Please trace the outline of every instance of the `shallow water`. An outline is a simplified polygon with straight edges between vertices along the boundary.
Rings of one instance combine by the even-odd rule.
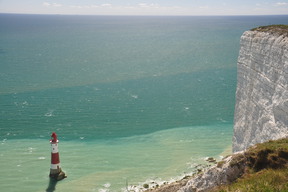
[[[96,191],[107,188],[113,191],[118,191],[126,186],[126,181],[130,185],[137,185],[149,179],[160,181],[167,181],[194,171],[197,164],[204,164],[207,156],[219,157],[220,152],[231,144],[232,124],[201,127],[187,127],[165,130],[138,136],[134,136],[106,141],[93,141],[85,142],[85,138],[79,141],[59,141],[59,151],[62,168],[69,177],[57,183],[56,187],[57,191]],[[22,140],[12,140],[2,141],[1,146],[1,158],[0,163],[2,172],[1,187],[7,191],[42,191],[48,187],[48,178],[50,167],[50,146],[49,141],[38,139]]]

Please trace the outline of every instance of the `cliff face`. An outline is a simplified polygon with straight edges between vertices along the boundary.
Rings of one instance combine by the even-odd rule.
[[[240,43],[241,45],[238,61],[238,70],[235,113],[234,122],[233,152],[241,151],[256,143],[260,143],[272,139],[277,139],[288,136],[288,36],[286,32],[282,33],[278,33],[272,30],[255,30],[246,32],[242,35]]]

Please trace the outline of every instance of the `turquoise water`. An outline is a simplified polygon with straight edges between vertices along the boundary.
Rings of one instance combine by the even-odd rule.
[[[0,14],[0,142],[0,166],[1,172],[0,181],[1,191],[44,191],[49,187],[50,147],[49,140],[52,131],[58,133],[61,164],[64,171],[68,174],[68,178],[58,183],[53,191],[125,191],[125,185],[138,185],[150,179],[160,181],[171,180],[193,171],[198,163],[205,163],[204,159],[209,156],[217,158],[231,146],[236,82],[236,68],[240,36],[246,30],[260,25],[288,23],[288,16],[220,17],[144,17],[20,15]]]

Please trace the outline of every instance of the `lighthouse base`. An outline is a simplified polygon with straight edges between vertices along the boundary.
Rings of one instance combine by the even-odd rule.
[[[49,177],[56,180],[57,181],[63,180],[63,179],[67,177],[65,173],[61,170],[61,168],[56,170],[54,169],[50,169],[50,172]]]

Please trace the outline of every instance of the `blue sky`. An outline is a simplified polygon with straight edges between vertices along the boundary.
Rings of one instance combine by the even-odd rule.
[[[21,13],[44,14],[69,14],[92,15],[263,15],[288,14],[288,0],[0,0],[0,13]]]

